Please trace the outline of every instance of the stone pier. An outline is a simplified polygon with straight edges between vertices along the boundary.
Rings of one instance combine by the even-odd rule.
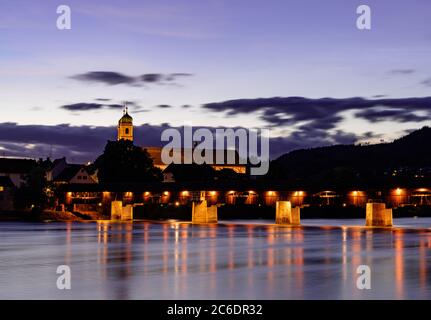
[[[291,202],[289,201],[277,201],[276,204],[276,224],[300,225],[300,208],[298,207],[292,208]]]
[[[111,220],[121,220],[122,212],[122,201],[112,201],[111,204]]]
[[[127,205],[123,207],[122,201],[112,201],[111,204],[111,220],[118,220],[122,221],[127,220],[133,220],[133,206],[131,205]]]
[[[127,205],[122,208],[121,220],[133,220],[133,206],[131,205]]]
[[[207,203],[206,199],[201,201],[192,203],[192,223],[198,223],[196,224],[207,223],[217,223],[217,206],[213,205],[209,207],[207,207]]]
[[[366,226],[385,227],[391,227],[393,224],[392,209],[387,209],[385,203],[366,203]]]

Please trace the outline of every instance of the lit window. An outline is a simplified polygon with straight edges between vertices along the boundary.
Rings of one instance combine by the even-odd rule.
[[[0,192],[3,192],[4,191],[4,187],[2,186],[0,186]]]

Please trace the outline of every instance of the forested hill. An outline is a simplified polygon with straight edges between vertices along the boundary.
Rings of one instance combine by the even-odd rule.
[[[315,187],[332,187],[336,188],[345,187],[376,187],[390,184],[419,185],[430,182],[431,154],[431,128],[424,127],[390,143],[371,145],[343,145],[297,150],[283,155],[271,163],[270,171],[266,178],[277,180],[285,180],[294,186]]]

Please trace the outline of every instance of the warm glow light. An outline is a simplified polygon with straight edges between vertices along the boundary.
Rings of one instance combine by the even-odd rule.
[[[248,191],[250,194],[254,194],[256,192],[252,191]]]
[[[358,196],[358,191],[354,191],[353,194],[353,196]]]
[[[403,194],[402,193],[402,189],[398,188],[396,190],[396,194],[399,195]]]
[[[175,202],[175,206],[179,206],[181,204],[179,202]]]
[[[234,194],[236,192],[234,191],[229,191],[228,194]]]
[[[168,190],[167,192],[166,190],[163,194],[166,196],[170,195],[169,194]]]
[[[184,191],[180,194],[182,194],[182,196],[189,196],[189,192],[188,191]]]
[[[149,196],[150,195],[150,191],[149,193],[148,191],[144,193],[144,196]]]
[[[218,193],[215,191],[211,191],[210,194],[212,196],[214,196]]]
[[[71,197],[69,196],[72,196],[72,192],[68,192],[67,195],[67,196]]]
[[[130,197],[134,194],[132,192],[126,192],[126,197]]]
[[[303,196],[304,192],[303,191],[299,191],[299,196]]]
[[[273,196],[274,194],[274,192],[272,191],[268,191],[268,196]]]

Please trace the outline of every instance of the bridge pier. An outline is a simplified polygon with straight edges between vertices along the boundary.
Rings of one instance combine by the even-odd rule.
[[[111,220],[121,220],[122,210],[122,201],[112,201],[111,204]]]
[[[393,223],[392,209],[387,209],[385,203],[366,203],[366,226],[383,227],[392,227]]]
[[[121,220],[133,220],[133,205],[127,205],[122,208]]]
[[[207,201],[205,200],[200,200],[202,201],[192,203],[192,223],[202,224],[203,223],[217,223],[218,220],[217,215],[217,206],[213,205],[209,207],[207,207]]]
[[[122,221],[127,220],[133,220],[133,206],[131,205],[126,205],[124,208],[122,201],[112,201],[111,204],[111,220],[118,220]]]
[[[300,225],[300,208],[298,207],[292,208],[292,205],[290,201],[277,201],[276,204],[276,224]]]

